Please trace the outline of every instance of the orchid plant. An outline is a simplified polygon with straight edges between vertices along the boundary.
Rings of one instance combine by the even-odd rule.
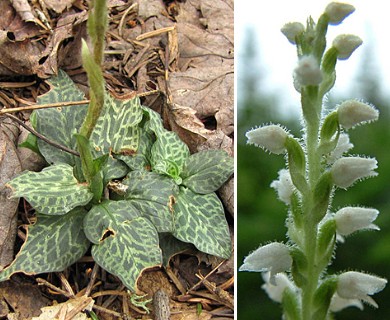
[[[294,71],[294,86],[301,95],[304,134],[302,138],[294,137],[286,128],[276,124],[265,125],[246,132],[247,142],[274,154],[286,154],[287,169],[279,170],[279,179],[270,184],[276,191],[280,200],[288,206],[288,213],[286,221],[288,242],[284,243],[272,242],[261,246],[248,255],[241,266],[240,271],[261,272],[265,283],[263,287],[271,299],[282,304],[284,319],[299,320],[320,319],[332,319],[332,314],[346,307],[353,306],[363,309],[362,301],[374,307],[379,307],[371,296],[384,289],[388,280],[364,272],[350,271],[334,274],[327,274],[327,268],[332,262],[337,242],[343,242],[344,238],[359,230],[380,230],[373,222],[379,213],[376,209],[356,206],[347,206],[332,213],[332,197],[337,188],[347,189],[361,179],[376,176],[377,162],[375,158],[346,155],[352,147],[347,131],[359,125],[377,120],[380,112],[371,105],[357,100],[345,101],[331,111],[325,111],[323,103],[324,97],[334,85],[336,77],[335,69],[337,60],[347,60],[363,41],[355,35],[343,34],[336,37],[330,47],[326,47],[326,34],[329,25],[338,25],[356,9],[351,5],[342,3],[332,2],[326,8],[316,24],[310,16],[305,26],[298,22],[287,23],[281,31],[297,49],[298,63]]]

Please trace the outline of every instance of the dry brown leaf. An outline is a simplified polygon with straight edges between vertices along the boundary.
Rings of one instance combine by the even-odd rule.
[[[40,309],[48,304],[49,299],[45,298],[42,294],[37,286],[32,284],[25,284],[14,282],[12,280],[0,283],[0,299],[3,299],[7,303],[9,307],[14,313],[9,313],[6,318],[10,320],[13,314],[14,319],[30,319],[34,316],[38,316],[41,312]]]
[[[49,38],[47,47],[40,56],[39,61],[44,61],[43,64],[39,65],[36,70],[37,75],[43,79],[58,73],[58,68],[64,64],[70,65],[74,68],[81,66],[81,37],[86,35],[85,24],[83,24],[87,19],[87,14],[86,10],[81,12],[68,12],[62,15],[58,21],[53,33]]]
[[[54,0],[44,0],[44,2],[47,8],[52,10],[56,12],[57,13],[62,13],[62,12],[71,8],[74,1],[75,0],[60,0],[62,1]]]
[[[35,20],[35,17],[27,0],[10,0],[11,3],[15,9],[15,10],[20,16],[23,20],[27,22],[31,22]]]
[[[13,258],[15,237],[16,237],[17,225],[17,212],[19,199],[10,199],[10,190],[4,185],[22,170],[17,154],[15,144],[17,137],[17,128],[11,123],[5,120],[0,124],[0,206],[1,210],[0,219],[0,268],[5,266],[12,262]]]
[[[42,312],[39,317],[34,317],[30,320],[47,320],[60,319],[64,319],[75,309],[79,309],[79,311],[76,315],[72,317],[72,320],[86,320],[91,319],[86,314],[81,312],[85,310],[91,310],[94,303],[94,301],[91,297],[81,296],[56,305],[41,308]],[[61,315],[61,317],[58,316]]]

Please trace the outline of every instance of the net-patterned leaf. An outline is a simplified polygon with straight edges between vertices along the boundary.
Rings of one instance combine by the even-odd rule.
[[[106,94],[103,110],[91,135],[91,145],[97,154],[118,153],[125,152],[136,152],[138,148],[139,138],[139,129],[138,125],[142,119],[143,112],[138,98],[134,98],[129,100],[119,100],[115,99],[108,94]]]
[[[39,215],[36,223],[28,227],[27,238],[20,251],[11,265],[0,273],[0,281],[6,280],[13,274],[17,272],[23,272],[27,274],[35,274],[51,272],[60,272],[81,258],[85,253],[89,247],[90,243],[84,234],[82,227],[82,222],[86,212],[83,208],[77,208],[66,214],[59,217]]]
[[[131,171],[123,181],[123,185],[127,186],[126,191],[125,198],[135,206],[143,216],[149,219],[154,225],[159,232],[173,232],[173,205],[179,192],[179,188],[171,178],[153,172],[143,171]]]
[[[95,261],[103,268],[109,272],[119,277],[123,283],[129,289],[135,292],[137,291],[136,282],[142,271],[148,268],[161,265],[162,261],[162,255],[158,243],[158,234],[152,223],[148,219],[141,217],[136,208],[127,201],[108,201],[94,207],[89,211],[84,220],[84,226],[85,232],[89,240],[94,243],[92,250],[92,255]]]
[[[177,201],[174,207],[175,225],[175,230],[173,235],[180,240],[186,242],[193,243],[198,250],[206,253],[224,258],[229,258],[231,254],[231,240],[227,223],[222,205],[215,193],[212,193],[204,195],[196,194],[189,189],[184,187],[180,187],[180,192],[178,196]]]
[[[13,191],[13,197],[24,197],[39,213],[50,215],[63,215],[70,211],[74,208],[88,204],[93,196],[87,185],[78,183],[77,179],[73,175],[73,169],[70,165],[64,164],[58,164],[46,168],[39,172],[24,172],[12,180],[7,184]]]
[[[194,154],[187,158],[181,176],[183,180],[182,184],[186,186],[196,193],[205,194],[213,192],[219,189],[224,182],[231,176],[234,171],[234,163],[233,158],[229,156],[224,150],[205,150]]]
[[[73,135],[79,129],[86,114],[88,105],[77,105],[68,107],[58,108],[41,109],[34,111],[37,117],[36,130],[51,140],[74,150],[76,149],[76,140]],[[50,91],[38,98],[38,104],[45,104],[58,102],[79,101],[86,99],[84,95],[77,87],[64,71],[60,70],[57,77],[52,77],[49,81],[52,87]],[[42,140],[38,138],[38,146],[40,151],[48,163],[66,163],[71,165],[75,165],[75,156],[61,150],[48,144]]]

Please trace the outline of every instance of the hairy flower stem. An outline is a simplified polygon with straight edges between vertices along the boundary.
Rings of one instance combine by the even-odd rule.
[[[322,102],[322,98],[318,97],[318,87],[308,87],[302,90],[302,101],[303,113],[306,124],[306,146],[308,169],[307,175],[310,191],[303,195],[305,221],[304,228],[304,248],[302,248],[307,260],[307,281],[302,290],[302,320],[307,320],[312,319],[313,313],[312,307],[314,294],[317,287],[321,271],[316,266],[316,262],[317,230],[317,223],[314,217],[316,204],[313,196],[315,187],[320,177],[321,171],[321,156],[318,151],[318,140]]]
[[[80,130],[80,134],[89,139],[99,117],[104,104],[104,80],[101,65],[103,61],[104,45],[105,31],[107,27],[107,9],[106,0],[95,0],[91,6],[91,9],[88,21],[88,32],[91,38],[93,46],[93,56],[89,51],[88,47],[84,41],[83,42],[82,50],[83,66],[87,73],[90,86],[90,102],[86,117]]]

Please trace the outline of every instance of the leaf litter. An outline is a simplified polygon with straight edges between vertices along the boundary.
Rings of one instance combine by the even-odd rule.
[[[176,132],[189,147],[192,152],[208,149],[222,149],[233,155],[234,38],[233,33],[233,0],[195,0],[179,1],[141,0],[134,2],[123,0],[108,0],[110,10],[109,29],[106,35],[105,76],[108,90],[117,98],[127,99],[137,94],[142,97],[143,103],[161,114],[166,127]],[[38,95],[45,93],[48,89],[45,79],[57,73],[60,68],[65,69],[81,89],[87,88],[87,78],[81,67],[80,50],[81,37],[86,37],[87,6],[83,0],[51,1],[15,1],[0,1],[0,8],[3,14],[0,20],[0,82],[0,103],[7,108],[33,105]],[[231,318],[233,314],[231,307],[226,306],[216,292],[226,291],[232,300],[233,286],[233,259],[220,263],[201,255],[196,258],[196,251],[186,248],[183,254],[172,256],[165,272],[157,270],[144,273],[139,280],[139,288],[150,298],[162,287],[169,297],[171,319],[216,319]],[[127,293],[117,279],[101,270],[92,270],[93,262],[88,254],[75,265],[56,276],[49,274],[41,290],[53,300],[65,302],[70,295],[65,295],[63,289],[69,287],[81,294],[89,290],[95,301],[94,311],[98,312],[100,319],[125,319],[129,316],[142,319],[149,319],[154,316],[131,304]],[[6,158],[1,157],[0,168],[9,172],[9,179],[26,167],[20,163],[17,155],[25,148],[15,148],[17,136],[10,141],[9,137],[2,135],[0,143],[8,146]],[[232,178],[221,189],[219,193],[232,222],[233,218],[234,191]],[[16,218],[19,211],[18,226],[34,218],[27,203],[22,202],[22,206],[13,205],[10,215]],[[23,241],[23,228],[19,226],[19,235],[16,239],[16,251]],[[30,111],[19,112],[21,120],[28,121]],[[22,282],[32,282],[26,276],[18,275],[13,277]],[[42,162],[34,158],[38,168],[42,168]],[[202,277],[208,280],[207,285],[201,281]],[[1,291],[3,300],[8,292]],[[41,305],[34,307],[39,314]],[[1,116],[2,125],[6,120]],[[16,222],[13,229],[16,234]]]

